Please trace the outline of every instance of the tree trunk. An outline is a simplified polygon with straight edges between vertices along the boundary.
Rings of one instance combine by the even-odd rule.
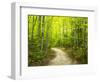
[[[34,38],[34,28],[37,20],[37,16],[35,20],[34,21],[34,17],[33,15],[33,20],[32,25],[33,23],[32,28],[32,33],[31,38],[32,42]]]
[[[42,34],[41,45],[41,53],[43,51],[43,47],[44,41],[43,43],[44,39],[44,16],[40,17],[42,18],[42,25],[41,30],[42,28]]]
[[[46,53],[47,55],[48,47],[48,38],[49,30],[49,26],[48,22],[50,21],[46,20],[47,21],[46,26]]]
[[[64,23],[65,20],[63,18],[63,48],[64,46],[64,42],[65,44],[64,39],[64,34],[65,22]]]
[[[38,39],[40,48],[41,50],[41,16],[38,16]]]
[[[29,17],[31,16],[28,16],[28,40],[29,42],[29,26],[30,22],[29,21],[30,21]]]

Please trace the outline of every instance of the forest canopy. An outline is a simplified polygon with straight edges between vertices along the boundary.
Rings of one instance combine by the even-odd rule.
[[[73,64],[87,64],[88,62],[88,17],[83,17],[65,16],[48,16],[32,15],[28,15],[28,66],[38,66],[49,65],[49,61],[56,57],[54,56],[56,55],[52,55],[52,54],[56,53],[52,51],[51,48],[56,48],[62,50],[66,53],[68,53],[68,56],[73,60],[71,61],[76,61],[76,63],[70,63]],[[67,62],[66,63],[67,65]]]

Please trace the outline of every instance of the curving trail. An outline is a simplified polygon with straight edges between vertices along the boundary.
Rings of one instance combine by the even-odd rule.
[[[52,49],[55,53],[54,56],[55,54],[55,58],[51,60],[50,59],[49,65],[61,65],[72,64],[72,60],[68,55],[67,53],[66,53],[62,50],[58,48],[51,48],[51,51]]]

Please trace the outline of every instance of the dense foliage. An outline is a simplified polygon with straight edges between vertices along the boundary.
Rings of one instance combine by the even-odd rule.
[[[64,48],[65,51],[69,53],[69,55],[72,59],[77,61],[77,63],[83,64],[87,64],[88,54],[87,50],[88,46],[87,47],[88,37],[88,18],[86,17],[79,17],[63,16],[40,16],[28,15],[28,65],[30,66],[34,66],[47,65],[49,60],[51,56],[49,55],[50,51],[51,53],[50,48],[55,47],[60,48]]]

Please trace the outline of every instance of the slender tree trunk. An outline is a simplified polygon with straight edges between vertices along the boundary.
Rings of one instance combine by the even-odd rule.
[[[32,42],[34,38],[34,28],[37,20],[37,16],[35,20],[33,15],[33,20],[32,25],[33,23],[32,28],[32,33],[31,38]]]
[[[62,34],[61,31],[62,33],[61,25],[60,26],[60,47],[62,47]]]
[[[48,47],[48,40],[49,30],[49,26],[48,22],[50,21],[46,20],[47,21],[46,24],[46,53],[47,55]]]
[[[66,48],[68,46],[66,45],[65,45],[68,39],[67,34],[67,29],[69,21],[67,17],[67,22],[66,19],[64,21],[65,25],[64,30],[64,41],[65,43],[64,44]],[[66,36],[66,37],[65,38],[65,36]],[[66,22],[65,22],[65,21],[66,21]]]
[[[63,48],[64,46],[64,42],[65,44],[64,39],[64,33],[65,23],[63,18]]]
[[[54,27],[56,28],[56,35],[55,39],[57,40],[58,39],[57,36],[57,31],[58,27]],[[56,46],[57,48],[57,43]]]
[[[31,39],[32,41],[33,39],[34,33],[33,35],[34,29],[34,17],[33,15],[32,27],[32,31],[31,34],[32,32]]]
[[[41,16],[38,16],[38,39],[40,48],[41,50]]]
[[[44,16],[42,16],[42,34],[41,45],[41,52],[43,51],[43,47],[44,41],[43,43],[44,39]]]
[[[78,32],[78,39],[77,44],[78,46],[76,47],[79,47],[79,24],[78,26],[78,30],[77,28]]]
[[[28,42],[29,40],[29,31],[30,27],[29,29],[30,20],[29,17],[31,16],[28,16]]]
[[[49,28],[50,32],[49,30],[50,35],[49,33],[50,38],[49,36],[50,40],[49,38],[50,41],[50,45],[52,45],[53,40],[52,42],[53,39],[52,38],[52,32],[53,34],[52,29],[53,29],[52,25],[53,17],[51,17],[51,19],[52,21],[49,20],[49,26],[50,30]],[[51,24],[50,25],[50,23],[51,23]]]

